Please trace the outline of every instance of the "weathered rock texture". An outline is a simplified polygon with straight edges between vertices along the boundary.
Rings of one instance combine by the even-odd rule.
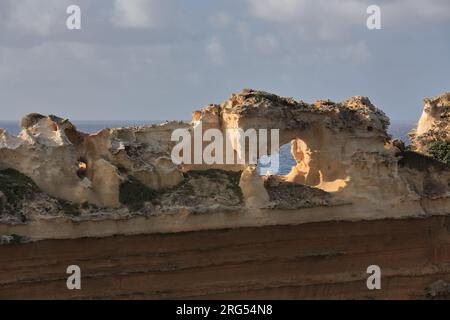
[[[435,142],[442,141],[450,142],[450,91],[435,98],[430,98],[424,99],[425,106],[417,126],[410,134],[415,150],[426,154],[430,145]]]
[[[156,189],[174,186],[182,182],[182,174],[167,156],[171,149],[170,135],[173,128],[183,126],[179,123],[168,123],[140,128],[105,129],[95,134],[88,135],[77,131],[75,127],[67,120],[52,116],[44,116],[37,114],[32,114],[25,117],[22,121],[23,130],[17,138],[4,131],[0,131],[0,168],[4,169],[9,168],[14,169],[30,177],[44,191],[54,197],[81,204],[85,202],[104,207],[120,207],[119,196],[119,185],[131,174],[144,184]]]
[[[339,104],[326,100],[311,104],[259,91],[246,89],[219,105],[210,105],[194,113],[192,123],[175,122],[132,128],[105,129],[93,134],[80,133],[70,121],[53,116],[30,114],[22,120],[23,131],[15,137],[0,129],[0,298],[449,298],[450,277],[449,262],[450,165],[430,147],[435,142],[446,143],[449,139],[449,93],[427,101],[411,147],[387,135],[388,118],[365,97],[354,97]],[[287,176],[259,175],[257,168],[249,159],[237,164],[175,164],[171,161],[172,133],[177,129],[186,129],[195,134],[200,127],[200,134],[209,128],[225,134],[228,129],[279,129],[279,146],[291,142],[291,151],[296,163]],[[73,264],[79,264],[83,273],[82,291],[66,290],[66,267]],[[383,272],[382,291],[369,291],[366,286],[367,266],[378,264]],[[223,149],[234,157],[242,150],[249,151],[249,145],[241,146],[237,136],[232,136],[232,150]],[[208,148],[208,143],[202,142],[201,149]]]
[[[329,101],[320,101],[310,104],[290,98],[283,98],[265,92],[250,90],[245,90],[238,94],[232,95],[230,99],[219,105],[211,105],[194,113],[193,122],[202,123],[204,129],[216,128],[223,132],[227,129],[280,129],[280,145],[291,142],[291,151],[297,163],[287,176],[276,178],[282,181],[314,187],[333,194],[334,197],[343,201],[373,203],[379,207],[419,198],[424,194],[422,190],[411,188],[406,178],[400,176],[398,163],[402,156],[396,144],[392,142],[386,131],[390,120],[365,97],[354,97],[341,103],[336,103]],[[244,174],[240,184],[251,190],[262,190],[258,192],[243,191],[252,207],[266,207],[268,197],[261,188],[262,182],[250,174]],[[226,170],[236,169],[226,165],[216,166]],[[448,195],[448,188],[443,188],[441,195]],[[192,167],[206,167],[202,165]],[[250,179],[251,183],[244,180]]]
[[[449,165],[425,155],[410,151],[400,141],[392,141],[387,132],[390,120],[365,97],[354,97],[339,103],[323,100],[310,104],[260,91],[245,89],[219,105],[213,104],[193,113],[192,123],[173,122],[141,127],[105,129],[93,134],[80,133],[70,121],[54,116],[31,114],[22,119],[22,132],[16,137],[2,130],[0,134],[0,200],[2,212],[0,219],[4,224],[29,224],[28,233],[40,239],[49,236],[48,229],[42,227],[40,237],[33,225],[57,219],[69,224],[54,234],[70,238],[70,221],[84,222],[93,220],[122,221],[127,227],[116,226],[109,231],[92,229],[82,232],[90,236],[119,232],[140,232],[133,219],[156,217],[153,227],[160,226],[167,232],[167,221],[177,221],[172,230],[233,227],[253,219],[255,225],[286,223],[285,218],[273,218],[275,210],[290,210],[304,214],[294,215],[296,223],[332,219],[374,219],[387,216],[398,217],[448,213],[450,190],[449,184],[450,174]],[[173,164],[171,154],[176,142],[171,139],[175,129],[188,129],[193,140],[199,127],[201,133],[210,128],[226,136],[228,129],[257,130],[279,129],[279,146],[291,142],[291,151],[296,163],[287,176],[270,175],[262,177],[248,157],[243,163],[225,164]],[[437,98],[426,100],[425,110],[414,137],[414,145],[420,152],[430,139],[448,139],[448,93]],[[251,147],[247,142],[243,147],[237,136],[232,136],[232,150],[223,149],[225,157],[231,153],[234,158],[242,149],[248,154]],[[208,215],[209,222],[194,219],[198,225],[191,224],[191,216],[199,213]],[[324,209],[313,217],[306,213],[306,208],[335,208],[330,212]],[[8,185],[12,180],[21,197],[13,197]],[[278,151],[258,149],[259,156]],[[337,208],[342,205],[351,206],[351,210],[341,212]],[[244,216],[233,220],[231,212],[239,212]],[[213,218],[211,213],[225,214],[222,218]],[[0,226],[0,230],[13,231],[13,227]],[[203,141],[200,149],[206,150],[208,143]],[[19,229],[22,235],[27,236],[26,228]],[[259,140],[254,143],[260,148]]]
[[[449,299],[450,267],[450,217],[434,217],[425,219],[384,220],[351,222],[336,221],[290,226],[268,226],[257,228],[241,228],[180,233],[109,237],[100,239],[90,238],[63,240],[47,240],[31,243],[0,246],[0,298],[7,299],[29,298],[64,299],[68,298],[81,299],[173,299],[177,298],[218,299],[443,299]],[[73,264],[79,265],[82,271],[82,290],[66,290],[66,267]],[[367,290],[367,266],[378,264],[382,271],[381,290]]]

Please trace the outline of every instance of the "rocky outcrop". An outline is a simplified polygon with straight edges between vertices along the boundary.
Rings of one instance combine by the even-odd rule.
[[[286,177],[280,177],[280,180],[315,187],[352,201],[371,201],[379,203],[380,199],[396,202],[410,196],[409,190],[397,173],[397,158],[395,154],[397,149],[388,143],[390,138],[386,131],[390,120],[365,97],[354,97],[341,103],[335,103],[328,100],[320,101],[310,104],[290,98],[283,98],[264,92],[247,89],[235,95],[220,105],[211,105],[194,113],[193,122],[203,123],[203,130],[215,128],[223,132],[228,129],[279,129],[279,145],[292,143],[291,151],[297,164]],[[240,147],[237,142],[233,150],[237,153]],[[224,165],[219,167],[226,170],[230,166]],[[248,144],[244,149],[248,152]]]
[[[425,106],[417,126],[410,134],[413,146],[416,151],[424,153],[428,153],[431,145],[436,142],[450,142],[450,91],[437,97],[424,99]]]
[[[126,180],[128,175],[134,176],[147,186],[156,189],[169,187],[179,184],[182,179],[182,174],[170,160],[170,135],[174,127],[183,126],[179,123],[170,123],[140,128],[105,129],[97,133],[89,135],[78,131],[70,121],[53,116],[45,116],[37,114],[29,114],[22,119],[22,130],[18,137],[11,136],[4,130],[0,132],[0,169],[12,168],[28,176],[45,192],[53,197],[81,204],[85,202],[104,207],[119,207],[119,188],[121,183]]]
[[[311,104],[247,88],[220,104],[213,104],[193,113],[192,123],[174,122],[138,127],[105,129],[93,134],[81,133],[69,120],[32,113],[21,120],[22,130],[18,137],[0,129],[0,298],[153,298],[275,298],[399,299],[448,298],[450,278],[449,259],[450,169],[445,152],[450,135],[448,118],[449,94],[426,100],[425,109],[410,146],[387,135],[389,119],[365,97],[354,97],[339,103],[323,100]],[[211,150],[212,137],[200,140],[200,150],[237,158],[257,145],[256,159],[248,156],[235,163],[173,163],[172,152],[176,143],[172,135],[178,128],[187,131],[190,146],[209,129],[226,136],[229,131],[230,148],[223,144]],[[274,172],[261,176],[255,161],[278,151],[279,146],[289,143],[295,164],[287,175],[278,175]],[[67,265],[78,264],[82,269],[82,290],[66,290]],[[382,268],[382,290],[367,291],[367,267],[374,263]],[[240,130],[280,130],[266,141],[258,135],[251,145],[241,138]]]
[[[107,129],[91,134],[81,132],[67,119],[37,114],[26,115],[21,123],[23,129],[17,137],[0,130],[0,229],[40,238],[48,237],[54,221],[63,221],[55,237],[76,237],[75,228],[87,236],[131,232],[186,230],[286,223],[299,223],[332,219],[377,219],[381,217],[399,217],[429,214],[448,214],[450,191],[450,170],[444,162],[410,150],[400,141],[391,139],[387,132],[389,118],[365,97],[357,96],[342,102],[321,100],[311,104],[257,90],[244,89],[221,104],[213,104],[194,112],[192,123],[174,122],[138,127]],[[445,140],[448,135],[448,93],[434,99],[426,100],[426,107],[413,140],[417,150],[421,151],[431,138]],[[191,144],[195,144],[196,135],[200,134],[200,151],[223,155],[235,159],[256,147],[256,158],[244,157],[241,162],[173,163],[172,152],[178,141],[173,141],[173,134],[178,129],[187,130]],[[279,146],[289,143],[295,163],[289,174],[282,176],[273,172],[263,176],[259,175],[256,159],[278,152]],[[220,144],[211,152],[212,137],[202,139],[209,128],[231,140],[230,147]],[[267,141],[258,136],[250,143],[241,136],[241,132],[267,132]],[[93,220],[109,225],[110,220],[119,223],[106,231],[88,227]],[[7,190],[11,181],[20,188],[22,197],[16,198]],[[284,210],[302,214],[287,217],[276,213]],[[29,224],[29,229],[8,226],[8,224]],[[78,223],[76,228],[71,225],[71,220]],[[273,137],[271,130],[279,130]]]

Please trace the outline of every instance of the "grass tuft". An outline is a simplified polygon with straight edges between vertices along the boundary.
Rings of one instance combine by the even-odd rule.
[[[121,184],[119,191],[119,200],[122,204],[127,206],[130,210],[136,211],[140,209],[144,206],[145,202],[154,202],[158,195],[158,192],[145,185],[133,176],[128,176],[128,179]]]

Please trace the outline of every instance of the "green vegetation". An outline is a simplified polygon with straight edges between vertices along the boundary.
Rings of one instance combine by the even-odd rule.
[[[176,193],[178,196],[183,197],[194,196],[195,192],[194,188],[190,182],[189,184],[189,173],[183,173],[183,177],[184,177],[183,181],[177,185],[172,187],[162,189],[157,191],[158,193],[158,197],[162,196],[165,194],[172,194]]]
[[[28,240],[28,238],[15,234],[12,234],[8,235],[0,235],[0,245],[19,244],[24,242]]]
[[[128,179],[120,185],[119,192],[119,201],[124,205],[128,206],[131,210],[136,211],[142,208],[145,202],[154,202],[158,195],[158,192],[145,185],[137,179],[132,176],[128,176]]]
[[[406,167],[420,171],[426,171],[431,168],[435,168],[439,170],[447,170],[447,164],[444,163],[438,160],[433,157],[413,151],[404,150],[401,154],[401,158],[398,164],[402,167]]]
[[[10,237],[11,237],[9,243],[12,244],[18,244],[22,243],[25,239],[25,238],[19,235],[15,234],[11,234]]]
[[[428,152],[436,159],[444,163],[449,164],[450,164],[450,141],[438,141],[433,143],[432,143],[428,149]]]
[[[273,102],[277,101],[275,99],[276,96],[273,96],[263,91],[256,91],[252,93],[252,95],[255,99],[257,103],[259,103],[265,100],[268,100]]]
[[[5,214],[20,216],[22,221],[26,220],[21,211],[22,207],[22,201],[26,199],[30,199],[34,198],[35,194],[41,192],[32,179],[13,169],[6,169],[4,170],[0,170],[0,190],[6,198],[4,199],[0,199],[0,213]]]
[[[441,118],[446,119],[450,118],[450,106],[445,106],[441,107],[441,115],[440,113]]]
[[[7,198],[9,203],[16,204],[26,198],[40,192],[40,190],[37,186],[32,179],[13,169],[0,170],[0,190],[4,193]]]
[[[146,202],[150,202],[155,205],[164,203],[168,201],[174,201],[181,205],[191,206],[198,204],[205,195],[197,194],[195,188],[195,184],[200,182],[199,178],[206,178],[219,184],[225,184],[227,189],[232,191],[242,203],[243,199],[243,195],[239,185],[241,172],[235,172],[216,169],[210,169],[206,170],[194,170],[184,173],[184,180],[176,186],[159,190],[155,190],[145,185],[133,176],[128,176],[128,179],[121,184],[119,190],[119,199],[122,204],[127,206],[132,211],[140,211]]]
[[[236,196],[243,202],[243,194],[239,184],[242,171],[228,171],[217,169],[208,169],[206,170],[193,170],[188,172],[186,175],[194,178],[200,176],[207,177],[212,180],[219,181],[228,180],[227,188],[233,191]]]
[[[81,214],[80,210],[80,206],[78,204],[63,200],[59,199],[58,202],[58,204],[61,210],[67,215],[75,216],[79,216]]]
[[[91,206],[90,205],[88,202],[83,202],[81,205],[81,209],[87,210],[90,209]]]

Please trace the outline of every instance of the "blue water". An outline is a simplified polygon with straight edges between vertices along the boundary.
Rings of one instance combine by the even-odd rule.
[[[70,121],[76,126],[79,131],[87,133],[94,133],[102,129],[107,128],[114,128],[135,126],[147,125],[164,122],[162,121],[138,120],[88,120],[74,121]],[[0,128],[6,129],[10,133],[16,135],[20,132],[20,121],[0,121]]]
[[[268,165],[258,164],[259,174],[264,175],[268,172],[279,175],[284,175],[288,174],[296,163],[290,151],[290,142],[280,147],[279,160],[277,159],[277,155],[273,156],[265,160],[270,164]],[[389,127],[389,132],[393,138],[397,138],[403,140],[407,144],[411,143],[408,134],[415,125],[416,124],[398,123],[394,123]]]
[[[158,123],[163,121],[139,120],[107,120],[97,121],[91,120],[93,121],[72,121],[79,131],[89,133],[93,133],[105,128],[113,128],[133,126],[146,125]],[[275,174],[282,175],[288,174],[293,166],[296,164],[290,152],[290,143],[287,144],[281,146],[280,151],[279,163],[272,162],[273,167],[267,166],[259,165],[259,170],[261,175],[265,175],[268,170]],[[416,125],[413,123],[393,123],[390,127],[389,132],[394,138],[398,138],[404,141],[408,144],[410,141],[407,133]],[[10,133],[16,135],[20,132],[20,128],[19,121],[0,121],[0,128],[6,129]],[[271,160],[275,159],[277,157],[271,157]]]

